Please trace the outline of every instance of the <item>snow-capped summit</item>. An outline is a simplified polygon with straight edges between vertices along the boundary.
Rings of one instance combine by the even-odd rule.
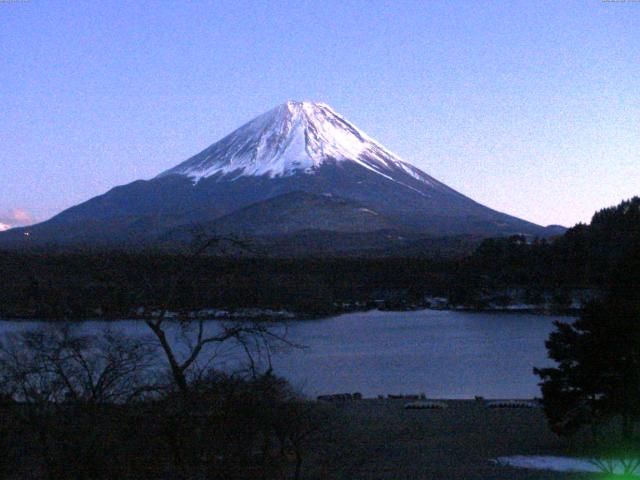
[[[354,162],[369,170],[391,179],[394,172],[400,169],[416,178],[429,182],[416,167],[403,161],[338,114],[328,105],[323,103],[289,101],[252,120],[198,154],[158,176],[178,174],[197,180],[218,175],[230,179],[246,176],[259,176],[266,175],[271,178],[289,176],[299,172],[313,173],[315,169],[328,162]]]

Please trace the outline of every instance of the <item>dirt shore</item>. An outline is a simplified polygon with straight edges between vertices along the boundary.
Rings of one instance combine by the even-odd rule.
[[[330,432],[323,436],[323,441],[306,460],[305,478],[381,480],[457,479],[508,480],[593,479],[598,475],[558,473],[510,468],[496,465],[491,459],[509,455],[564,455],[577,454],[584,448],[580,440],[568,440],[557,437],[549,429],[541,409],[489,409],[484,402],[471,400],[453,400],[445,401],[448,408],[439,410],[405,410],[405,400],[366,400],[329,403],[322,405]]]

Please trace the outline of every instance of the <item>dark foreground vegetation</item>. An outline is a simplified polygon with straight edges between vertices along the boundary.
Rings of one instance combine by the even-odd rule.
[[[0,346],[0,479],[190,479],[417,479],[450,478],[509,480],[525,479],[602,478],[597,476],[514,469],[493,462],[497,457],[516,455],[564,455],[591,458],[605,473],[613,458],[627,458],[630,468],[638,468],[638,391],[637,372],[639,327],[638,311],[625,336],[615,328],[614,334],[583,328],[593,322],[592,310],[575,329],[589,332],[585,337],[565,336],[565,366],[540,372],[553,382],[544,384],[543,408],[492,408],[484,399],[438,402],[439,409],[404,409],[406,400],[352,399],[319,403],[301,397],[268,369],[256,369],[258,356],[276,342],[286,341],[263,327],[234,324],[223,325],[215,334],[199,332],[200,322],[184,324],[184,347],[164,349],[154,335],[133,337],[104,331],[99,335],[82,333],[81,326],[59,323],[5,337]],[[217,354],[199,347],[229,342],[245,356],[245,362],[231,374],[218,371]],[[601,346],[605,351],[583,349],[588,344]],[[172,355],[184,377],[170,366]],[[164,322],[161,318],[154,323],[162,330]]]
[[[165,373],[155,345],[144,339],[111,334],[96,336],[81,334],[77,327],[58,325],[5,338],[0,353],[0,375],[3,398],[0,408],[0,479],[135,479],[394,479],[398,478],[533,479],[566,478],[559,474],[510,469],[491,462],[498,456],[520,454],[594,454],[589,431],[564,440],[547,428],[541,409],[494,409],[481,400],[443,402],[447,408],[431,410],[406,410],[403,400],[352,400],[324,403],[302,399],[270,371],[254,372],[250,368],[225,375],[212,368],[190,368],[186,385],[180,387],[171,373]],[[211,365],[212,356],[200,365]]]
[[[319,428],[319,414],[293,392],[285,381],[276,377],[268,370],[259,372],[253,368],[239,369],[233,374],[223,374],[213,367],[216,356],[197,347],[208,342],[226,342],[233,338],[237,348],[256,351],[247,341],[257,339],[258,333],[239,326],[229,327],[214,336],[203,337],[196,329],[189,334],[188,349],[164,352],[159,344],[147,338],[108,333],[101,335],[82,334],[77,327],[60,324],[16,334],[4,339],[0,351],[0,478],[69,479],[183,479],[300,478],[309,443]],[[181,378],[169,366],[171,354],[184,367]],[[236,328],[243,328],[246,336],[242,339]]]

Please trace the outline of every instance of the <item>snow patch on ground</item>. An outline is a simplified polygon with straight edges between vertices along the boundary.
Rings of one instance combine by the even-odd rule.
[[[359,208],[358,210],[361,212],[367,213],[378,216],[378,213],[369,209],[365,208]]]
[[[498,465],[529,469],[562,472],[580,472],[601,473],[604,471],[596,465],[593,460],[586,458],[581,458],[554,456],[526,456],[512,456],[498,457],[495,461]],[[614,461],[614,473],[619,474],[623,474],[623,467],[621,461]],[[640,478],[640,471],[636,471],[633,476]]]

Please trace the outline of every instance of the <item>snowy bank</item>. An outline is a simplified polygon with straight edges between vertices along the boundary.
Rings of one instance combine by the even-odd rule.
[[[499,465],[538,470],[545,470],[559,472],[578,472],[603,473],[604,469],[598,466],[599,461],[594,459],[556,456],[511,456],[499,457],[494,461]],[[613,460],[611,463],[613,473],[621,475],[624,471],[623,460]],[[632,476],[640,478],[640,469],[636,469]]]

